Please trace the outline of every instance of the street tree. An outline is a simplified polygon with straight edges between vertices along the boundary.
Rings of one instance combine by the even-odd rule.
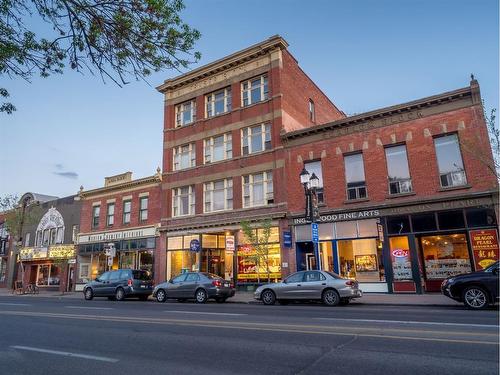
[[[249,258],[256,264],[257,282],[260,283],[260,270],[262,266],[265,267],[268,284],[270,281],[270,267],[269,262],[270,246],[269,241],[271,234],[271,230],[272,224],[270,219],[266,219],[255,223],[253,225],[247,221],[242,221],[240,224],[245,238],[246,244],[250,252]]]
[[[12,78],[19,77],[28,81],[35,75],[46,77],[53,74],[61,74],[67,66],[79,72],[87,71],[91,73],[100,75],[103,81],[108,79],[120,86],[128,83],[130,78],[138,80],[144,79],[153,72],[165,69],[174,69],[179,70],[200,59],[200,53],[193,51],[194,45],[200,36],[200,32],[186,24],[179,15],[184,8],[183,0],[91,0],[0,0],[0,78],[7,77]],[[10,114],[17,109],[8,101],[9,93],[6,89],[0,87],[0,111]],[[32,28],[39,21],[43,28],[35,32]]]

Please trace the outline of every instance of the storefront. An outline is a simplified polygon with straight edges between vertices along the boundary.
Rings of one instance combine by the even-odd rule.
[[[18,264],[20,268],[20,274],[24,285],[34,284],[42,288],[64,291],[72,291],[73,272],[76,259],[76,250],[74,245],[55,245],[44,248],[28,247],[21,248],[19,254]]]
[[[80,234],[78,237],[78,265],[76,285],[76,291],[83,290],[84,285],[109,269],[135,269],[146,270],[154,274],[154,256],[157,245],[157,238],[156,227],[153,226],[122,231],[104,232],[92,234]],[[110,245],[113,244],[116,251],[111,263],[108,263],[108,258],[105,253],[105,247]]]

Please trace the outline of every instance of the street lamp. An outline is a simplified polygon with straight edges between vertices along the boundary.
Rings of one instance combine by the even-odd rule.
[[[306,207],[305,220],[311,222],[311,232],[313,231],[313,227],[317,229],[317,222],[319,214],[318,207],[317,193],[316,191],[319,186],[319,179],[314,172],[310,175],[308,171],[304,167],[299,176],[301,184],[304,186],[304,190],[306,201]],[[314,254],[316,262],[316,268],[321,271],[321,266],[319,256],[318,241],[312,237],[314,249]]]

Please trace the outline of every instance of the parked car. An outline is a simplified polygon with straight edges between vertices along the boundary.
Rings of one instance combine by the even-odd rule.
[[[497,261],[485,269],[475,272],[451,277],[444,280],[441,286],[441,290],[444,295],[459,302],[463,302],[467,308],[476,309],[481,309],[486,307],[491,304],[495,304],[499,299],[499,262]]]
[[[142,300],[147,300],[152,293],[153,289],[153,280],[150,272],[142,270],[121,269],[106,272],[84,286],[83,292],[86,300],[90,300],[96,297],[106,297],[120,301],[129,297],[137,297]]]
[[[215,299],[218,303],[223,303],[230,297],[234,296],[235,292],[234,286],[232,282],[225,280],[217,275],[203,272],[187,272],[179,275],[171,279],[156,286],[153,291],[153,295],[158,302],[164,302],[168,299],[176,299],[179,301],[184,301],[188,299],[194,299],[198,303],[204,303],[209,299]]]
[[[254,298],[261,301],[266,305],[272,305],[277,301],[281,304],[285,304],[295,300],[320,300],[326,305],[330,306],[345,305],[349,303],[351,299],[362,297],[362,291],[359,289],[357,280],[345,279],[332,272],[324,271],[300,271],[289,276],[280,283],[268,284],[263,285],[257,288],[254,294]]]

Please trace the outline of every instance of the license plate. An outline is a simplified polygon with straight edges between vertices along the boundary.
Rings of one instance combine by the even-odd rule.
[[[146,286],[144,285],[140,285],[141,288],[146,288]]]
[[[229,287],[229,283],[224,283],[224,287]]]

